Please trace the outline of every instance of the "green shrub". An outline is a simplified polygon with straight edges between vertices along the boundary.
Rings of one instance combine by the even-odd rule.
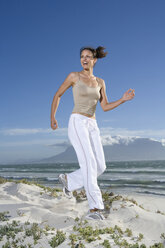
[[[62,243],[63,243],[66,238],[66,234],[64,233],[62,232],[64,231],[61,231],[57,230],[57,232],[56,236],[51,239],[51,241],[49,241],[50,246],[54,248],[55,247],[56,247]]]

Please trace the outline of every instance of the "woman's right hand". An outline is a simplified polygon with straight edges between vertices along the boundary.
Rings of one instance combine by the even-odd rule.
[[[55,119],[51,119],[51,128],[54,130],[58,128],[58,123],[56,119],[54,118]]]

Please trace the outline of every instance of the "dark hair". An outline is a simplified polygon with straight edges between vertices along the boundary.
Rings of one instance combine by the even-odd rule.
[[[101,46],[98,46],[96,49],[92,47],[82,47],[80,50],[80,56],[81,58],[81,54],[83,50],[89,50],[93,53],[93,57],[96,58],[102,58],[106,56],[108,52],[104,52],[104,50],[105,48]]]

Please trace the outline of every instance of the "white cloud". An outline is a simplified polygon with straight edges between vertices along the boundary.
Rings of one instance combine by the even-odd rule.
[[[123,144],[128,145],[128,144],[133,142],[136,139],[140,137],[135,136],[137,137],[132,137],[124,136],[120,135],[114,136],[113,137],[109,135],[103,135],[105,136],[101,136],[102,144],[105,145],[110,145],[119,144]]]
[[[135,137],[152,138],[160,141],[164,136],[165,138],[165,129],[155,130],[150,129],[136,130],[129,130],[125,128],[117,128],[107,127],[105,128],[100,128],[101,137],[102,136],[107,135],[114,136],[119,135],[127,137]]]
[[[36,128],[28,129],[18,128],[14,128],[12,129],[1,129],[0,132],[1,134],[6,135],[12,136],[23,135],[39,134],[43,134],[45,133],[49,134],[49,133],[53,134],[51,133],[58,135],[65,135],[66,131],[67,133],[67,128],[59,128],[55,130],[50,129]]]
[[[65,148],[71,144],[68,138],[66,137],[67,138],[59,139],[53,139],[55,138],[49,139],[34,139],[25,141],[14,141],[2,142],[0,143],[0,147],[19,147],[37,145],[49,147],[61,147]],[[101,135],[101,140],[103,145],[107,145],[122,144],[127,145],[133,142],[137,139],[143,137],[137,136],[130,136],[118,135],[114,136],[108,135]],[[150,140],[156,141],[160,142],[164,147],[165,145],[165,139],[160,140],[153,138],[147,138]],[[144,138],[146,138],[145,136]]]
[[[119,135],[123,136],[146,137],[150,138],[163,139],[165,136],[165,129],[155,130],[151,129],[135,130],[130,130],[126,128],[122,128],[104,127],[105,128],[100,127],[101,136],[108,135],[112,136]],[[68,128],[59,128],[55,130],[53,130],[50,128],[46,129],[40,128],[34,128],[30,129],[22,128],[14,128],[12,129],[2,129],[0,130],[0,134],[5,135],[13,136],[22,135],[41,134],[48,134],[62,136],[67,136]]]
[[[14,128],[12,129],[6,129],[0,130],[1,133],[5,135],[27,135],[31,134],[44,133],[50,133],[51,131],[50,129],[34,128],[32,129]]]
[[[49,147],[53,146],[64,147],[64,148],[70,144],[68,137],[68,128],[59,128],[55,130],[49,129],[38,128],[28,129],[14,128],[12,129],[1,129],[0,134],[6,136],[15,136],[15,140],[9,139],[5,140],[0,142],[0,147],[9,147],[37,145],[40,145]],[[100,128],[100,132],[103,145],[110,145],[122,143],[126,145],[133,141],[137,138],[149,138],[149,139],[161,142],[164,147],[165,145],[165,129],[155,130],[148,129],[140,130],[129,130],[125,128],[121,128],[103,127],[105,128]],[[26,135],[28,140],[22,140],[18,140],[18,136],[25,136]],[[37,140],[35,135],[39,135]],[[28,135],[33,135],[29,138]]]

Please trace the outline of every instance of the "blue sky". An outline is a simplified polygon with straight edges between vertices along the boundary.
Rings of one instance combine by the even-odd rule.
[[[134,99],[123,104],[109,112],[103,112],[98,101],[96,115],[97,121],[100,128],[102,137],[115,135],[147,137],[163,141],[165,137],[165,117],[164,113],[165,99],[164,95],[165,89],[165,34],[164,30],[165,22],[165,2],[160,0],[99,0],[81,1],[73,0],[69,1],[39,0],[18,1],[2,0],[0,6],[0,80],[1,87],[0,94],[0,163],[4,163],[49,157],[57,154],[65,149],[68,142],[67,131],[68,120],[73,108],[72,87],[62,96],[56,116],[59,124],[59,129],[55,131],[50,129],[50,113],[52,100],[55,93],[64,80],[71,71],[82,71],[78,52],[82,46],[88,45],[96,47],[100,45],[105,46],[108,53],[107,57],[98,61],[94,69],[94,75],[103,78],[106,84],[106,90],[109,102],[114,101],[122,97],[123,93],[130,88],[134,88],[136,94]]]

